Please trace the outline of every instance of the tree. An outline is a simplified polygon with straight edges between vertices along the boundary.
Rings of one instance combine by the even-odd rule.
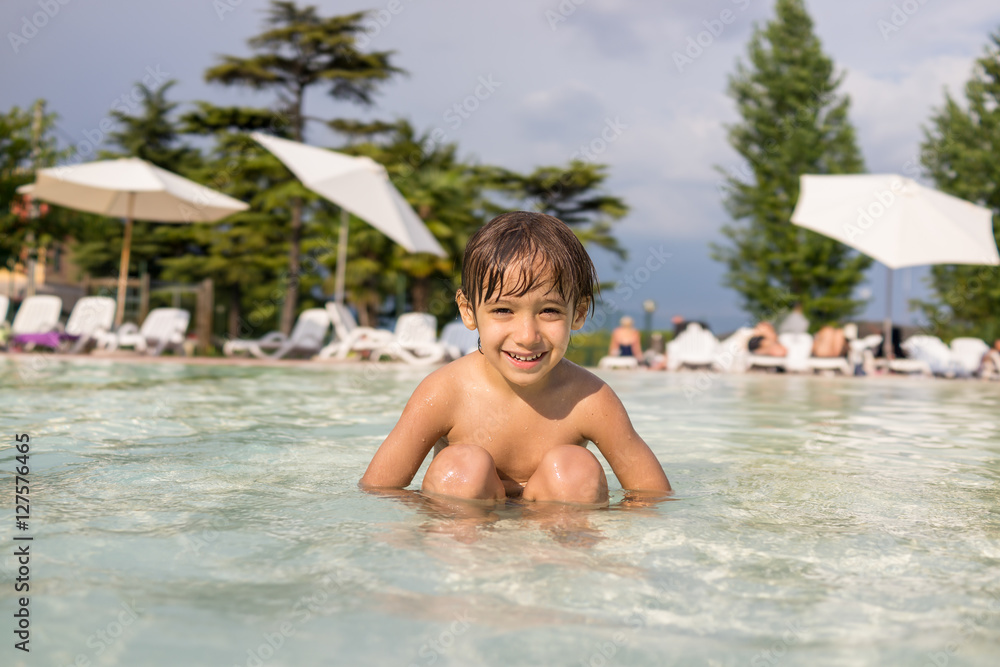
[[[203,164],[200,151],[182,142],[178,121],[172,117],[179,103],[167,101],[167,93],[177,81],[171,80],[154,89],[138,82],[142,106],[136,116],[120,110],[111,112],[117,126],[107,137],[108,147],[100,152],[99,159],[138,157],[171,172],[189,177]],[[136,220],[130,247],[130,266],[144,266],[154,279],[161,278],[161,259],[189,252],[192,244],[192,225],[158,225]],[[97,275],[114,275],[118,272],[123,238],[119,222],[104,216],[96,216],[77,230],[74,254],[76,263],[88,272]]]
[[[22,109],[16,106],[6,113],[0,115],[0,201],[11,204],[0,211],[0,267],[11,269],[23,258],[38,253],[53,241],[61,239],[71,227],[71,213],[65,209],[40,206],[36,210],[39,215],[35,217],[29,214],[30,207],[24,198],[15,192],[17,188],[33,181],[35,169],[53,166],[68,154],[59,151],[54,133],[57,114],[45,114],[43,100],[37,100],[32,109]]]
[[[585,245],[596,245],[612,253],[622,260],[628,255],[611,233],[611,225],[623,218],[628,212],[629,208],[621,198],[599,192],[607,176],[606,166],[575,160],[564,167],[556,166],[537,167],[531,174],[523,175],[497,168],[493,176],[495,187],[524,207],[557,217],[571,227]]]
[[[735,222],[722,227],[729,245],[712,244],[712,256],[728,268],[723,283],[739,292],[744,310],[756,319],[769,319],[798,300],[816,326],[849,317],[863,304],[851,296],[872,260],[829,238],[793,225],[790,218],[799,194],[799,177],[803,174],[846,174],[863,172],[863,164],[848,117],[849,98],[836,93],[844,75],[835,76],[833,60],[824,55],[802,0],[777,0],[776,18],[763,28],[756,28],[748,49],[749,64],[741,62],[729,82],[729,94],[735,100],[743,122],[727,127],[729,143],[747,163],[747,180],[718,168],[724,175],[724,204]]]
[[[996,158],[1000,153],[1000,30],[991,35],[985,54],[977,60],[972,76],[965,88],[965,108],[947,93],[944,106],[936,111],[931,119],[931,127],[924,129],[925,138],[921,148],[921,162],[937,187],[945,192],[992,209],[995,240],[1000,241],[1000,163]],[[932,268],[930,281],[935,300],[918,303],[935,333],[943,337],[976,336],[991,341],[1000,337],[1000,273],[994,266],[939,265]]]
[[[268,30],[247,41],[259,53],[250,57],[223,56],[222,63],[209,69],[204,76],[208,82],[246,86],[259,90],[275,90],[278,96],[278,110],[288,117],[291,139],[302,141],[305,122],[304,105],[306,90],[315,87],[325,87],[331,98],[370,106],[377,85],[402,71],[390,64],[390,52],[362,52],[357,47],[357,35],[363,31],[364,12],[328,18],[319,17],[315,6],[298,7],[292,2],[273,1],[267,20]],[[281,317],[281,329],[288,334],[293,323],[298,299],[302,224],[302,200],[294,197],[290,207],[288,276]]]
[[[407,121],[399,121],[387,131],[384,123],[373,123],[365,127],[363,134],[383,134],[382,140],[365,142],[350,148],[350,152],[365,155],[385,165],[393,182],[446,252],[445,258],[426,253],[409,253],[366,223],[351,226],[347,270],[355,304],[368,306],[361,313],[372,320],[384,298],[392,295],[399,312],[402,305],[399,287],[404,279],[409,289],[408,300],[414,310],[433,313],[442,324],[457,316],[454,297],[461,275],[461,257],[468,239],[487,219],[485,189],[488,180],[483,170],[457,158],[457,145],[434,142],[431,132],[418,133]]]

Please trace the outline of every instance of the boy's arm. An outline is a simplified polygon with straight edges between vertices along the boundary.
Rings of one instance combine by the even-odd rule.
[[[603,384],[599,390],[586,399],[587,426],[582,435],[594,443],[611,466],[623,489],[631,491],[671,492],[671,487],[661,465],[651,450],[636,432],[621,401],[608,385]]]
[[[451,412],[448,408],[447,383],[441,381],[441,374],[436,372],[424,380],[413,393],[396,425],[376,452],[359,484],[363,489],[380,488],[394,488],[401,489],[409,485],[431,448],[450,430]]]

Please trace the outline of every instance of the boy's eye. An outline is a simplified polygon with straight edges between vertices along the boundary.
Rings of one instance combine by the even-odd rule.
[[[492,313],[497,314],[506,314],[511,312],[512,311],[508,308],[504,307],[496,307],[491,310]]]
[[[562,309],[554,307],[548,307],[542,310],[543,313],[547,313],[562,314]]]

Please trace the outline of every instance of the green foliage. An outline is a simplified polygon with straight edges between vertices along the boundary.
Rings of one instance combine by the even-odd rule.
[[[182,142],[181,134],[173,117],[179,103],[167,101],[167,92],[177,82],[169,81],[154,90],[141,83],[137,84],[142,96],[142,108],[135,116],[116,110],[112,114],[117,122],[117,129],[108,135],[109,147],[100,153],[99,158],[138,157],[169,171],[188,177],[202,168],[202,157],[198,150]],[[163,279],[161,259],[199,251],[193,240],[198,224],[161,225],[151,221],[137,221],[134,226],[130,250],[130,276],[144,267],[153,280]],[[118,273],[124,232],[119,221],[100,216],[93,216],[80,226],[75,236],[74,261],[86,272],[95,276],[112,276]]]
[[[347,137],[348,145],[334,148],[345,153],[368,156],[385,166],[391,179],[448,254],[446,258],[409,253],[367,223],[349,215],[347,275],[348,301],[359,309],[362,323],[377,324],[380,316],[411,309],[435,314],[441,325],[457,317],[454,295],[460,281],[461,257],[469,237],[497,212],[517,207],[534,208],[563,218],[587,242],[624,257],[610,227],[629,210],[621,199],[600,191],[607,174],[605,166],[576,162],[564,167],[543,167],[525,175],[459,158],[457,145],[438,142],[403,119],[392,122],[307,118],[301,110],[307,88],[320,87],[336,99],[370,105],[376,86],[401,71],[389,62],[390,53],[362,53],[354,47],[365,13],[322,19],[313,8],[277,1],[271,8],[265,32],[249,40],[256,53],[249,58],[225,57],[205,74],[209,81],[275,91],[277,100],[272,108],[221,106],[197,100],[178,117],[178,103],[168,100],[172,81],[154,90],[140,85],[144,104],[134,115],[115,112],[117,125],[102,156],[134,155],[252,205],[216,224],[160,224],[137,221],[133,233],[130,273],[147,270],[153,280],[192,283],[211,277],[216,287],[216,303],[227,311],[229,335],[258,336],[285,323],[289,292],[307,308],[332,295],[341,209],[308,190],[281,163],[247,135],[252,130],[300,140],[305,120],[317,121]],[[44,222],[57,239],[73,228],[75,260],[92,276],[117,276],[122,237],[120,221],[55,207]],[[0,146],[5,164],[0,180],[4,195],[31,179],[30,114],[16,108],[0,120]],[[42,165],[57,161],[47,119]],[[64,216],[73,226],[49,227],[56,216]],[[6,215],[4,232],[16,224]],[[16,236],[4,234],[3,244]],[[297,245],[296,262],[289,261]]]
[[[315,6],[298,7],[294,2],[273,1],[265,22],[268,29],[249,40],[249,45],[256,53],[252,57],[222,56],[222,62],[206,71],[206,81],[273,91],[279,97],[273,112],[287,117],[289,136],[298,141],[302,140],[305,121],[304,107],[305,93],[312,87],[322,87],[334,99],[370,106],[376,86],[402,71],[390,63],[390,52],[363,52],[357,48],[357,37],[363,30],[364,12],[326,18],[318,15]],[[302,285],[300,279],[303,225],[303,199],[293,196],[290,201],[287,285],[282,299],[281,329],[287,334],[292,326]],[[255,125],[260,121],[259,114],[242,114]],[[217,108],[213,117],[204,120],[217,120],[221,113]],[[258,129],[244,126],[243,130]]]
[[[725,285],[739,292],[744,310],[755,318],[770,318],[800,300],[808,317],[816,326],[852,316],[863,304],[851,297],[872,260],[835,241],[789,222],[799,193],[799,177],[803,174],[847,174],[863,172],[863,164],[848,117],[849,99],[836,93],[844,75],[835,76],[833,61],[824,55],[802,0],[777,0],[777,17],[763,28],[756,28],[748,49],[749,63],[740,63],[730,80],[729,93],[736,102],[743,121],[728,128],[730,143],[748,165],[747,179],[723,170],[725,205],[735,222],[722,227],[729,244],[712,244],[713,258],[726,264]]]
[[[964,107],[947,94],[944,106],[934,112],[921,149],[921,162],[939,190],[992,209],[995,240],[1000,242],[1000,162],[997,157],[1000,153],[1000,30],[992,35],[985,54],[977,60],[974,72],[966,86]],[[991,342],[1000,337],[1000,272],[996,266],[941,265],[932,267],[930,282],[934,296],[934,300],[917,303],[927,318],[934,333],[947,339],[959,336],[977,336]]]
[[[607,176],[606,166],[575,160],[565,167],[547,166],[536,168],[531,174],[523,175],[503,169],[496,169],[492,175],[494,186],[524,209],[535,210],[559,218],[572,228],[585,245],[596,245],[614,254],[620,259],[625,259],[627,254],[611,233],[612,224],[625,216],[629,209],[621,198],[599,192]]]
[[[370,304],[377,311],[378,303],[371,304],[372,294],[378,294],[378,301],[395,294],[397,275],[405,276],[408,287],[408,297],[413,309],[434,314],[442,325],[458,316],[453,296],[460,283],[461,257],[468,239],[485,221],[487,203],[483,194],[488,181],[480,168],[458,160],[456,144],[436,144],[428,133],[418,134],[407,121],[398,121],[382,140],[363,143],[352,148],[351,152],[368,156],[385,165],[391,179],[447,253],[444,258],[425,253],[409,253],[360,220],[351,226],[347,278],[353,303]]]
[[[38,209],[38,217],[32,218],[25,214],[28,208],[16,189],[34,180],[34,169],[52,166],[68,155],[65,151],[59,151],[54,133],[57,114],[44,114],[44,101],[38,100],[32,109],[22,109],[16,106],[6,113],[0,115],[0,199],[5,205],[0,212],[0,267],[11,269],[27,253],[34,254],[54,240],[62,239],[72,228],[73,217],[64,209],[44,206]],[[40,109],[39,122],[36,126],[34,109]]]

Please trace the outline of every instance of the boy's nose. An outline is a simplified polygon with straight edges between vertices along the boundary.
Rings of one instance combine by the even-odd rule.
[[[535,318],[530,316],[522,318],[520,322],[515,334],[515,342],[526,347],[533,345],[538,342],[540,337],[539,330]]]

